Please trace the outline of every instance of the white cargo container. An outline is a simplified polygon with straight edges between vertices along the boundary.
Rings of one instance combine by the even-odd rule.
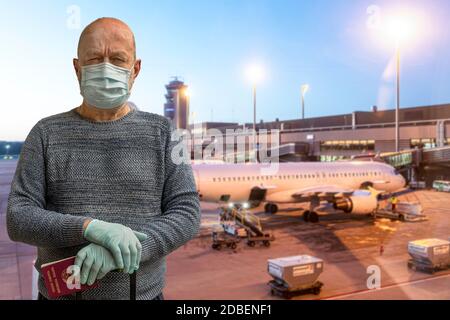
[[[415,269],[423,269],[430,272],[433,272],[440,269],[447,269],[450,265],[450,241],[443,240],[439,239],[423,239],[409,242],[408,247],[408,252],[413,259],[408,262],[408,266]]]
[[[377,209],[374,214],[375,218],[382,218],[397,219],[401,221],[415,222],[419,221],[423,221],[427,220],[427,218],[423,211],[421,204],[417,202],[399,202],[394,213],[392,210],[392,203],[387,203],[385,207]]]
[[[285,293],[293,293],[308,290],[315,294],[318,294],[323,284],[317,281],[318,278],[323,271],[324,265],[323,260],[318,258],[307,255],[301,255],[297,256],[287,257],[268,260],[268,272],[275,280],[270,283],[273,291],[274,290],[278,291],[285,295]]]

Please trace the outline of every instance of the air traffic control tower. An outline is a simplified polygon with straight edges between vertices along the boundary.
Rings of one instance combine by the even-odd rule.
[[[166,85],[167,92],[165,96],[166,102],[164,105],[164,115],[172,121],[176,129],[188,129],[189,123],[189,103],[188,86],[184,82],[180,80],[175,76],[170,83]]]

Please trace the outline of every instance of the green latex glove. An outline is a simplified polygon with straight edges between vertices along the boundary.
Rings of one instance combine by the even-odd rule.
[[[132,273],[138,269],[140,263],[142,248],[140,241],[147,239],[147,235],[133,230],[123,225],[114,223],[110,223],[98,220],[93,220],[88,225],[84,233],[84,237],[89,241],[107,248],[111,253],[119,269],[123,269],[124,273]]]
[[[113,257],[109,251],[105,248],[99,245],[95,244],[90,244],[82,249],[78,252],[75,260],[75,264],[80,268],[80,280],[81,284],[85,284],[92,285],[96,279],[102,279],[105,275],[111,271],[118,269]]]

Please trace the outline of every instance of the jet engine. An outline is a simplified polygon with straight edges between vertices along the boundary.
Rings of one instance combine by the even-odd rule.
[[[378,204],[377,195],[367,191],[363,190],[359,190],[350,196],[337,199],[334,204],[334,208],[337,209],[342,210],[347,213],[363,215],[372,213],[376,209]]]

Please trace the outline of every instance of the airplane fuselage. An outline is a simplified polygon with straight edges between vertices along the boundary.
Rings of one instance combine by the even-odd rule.
[[[396,172],[394,168],[382,162],[370,161],[353,161],[346,162],[316,163],[312,162],[292,163],[280,163],[277,171],[265,173],[263,169],[268,168],[268,164],[197,164],[193,165],[197,188],[202,201],[211,202],[219,202],[225,199],[230,202],[243,202],[248,201],[252,189],[256,187],[267,190],[265,201],[271,201],[271,197],[274,197],[273,201],[279,203],[292,203],[297,201],[289,196],[282,198],[276,197],[284,192],[288,193],[296,190],[320,186],[337,186],[343,189],[357,190],[366,185],[385,192],[392,192],[402,188],[405,184],[404,178]]]

